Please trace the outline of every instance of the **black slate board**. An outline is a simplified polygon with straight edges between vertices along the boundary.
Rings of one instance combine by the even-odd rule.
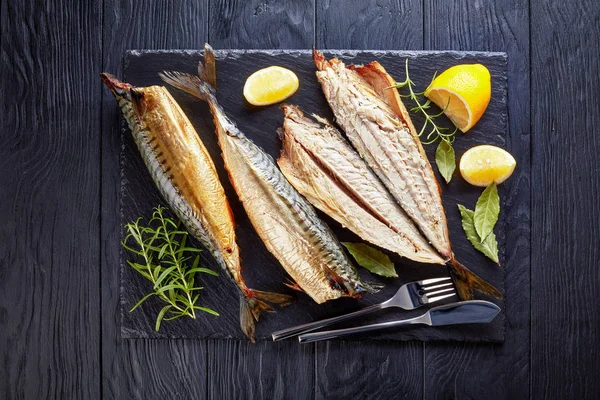
[[[257,339],[269,339],[271,332],[291,326],[348,312],[389,298],[401,284],[414,280],[446,275],[445,267],[414,263],[392,255],[399,279],[380,279],[361,269],[361,274],[367,279],[386,283],[384,290],[360,300],[342,299],[317,306],[307,295],[295,293],[281,284],[288,280],[288,275],[264,246],[254,231],[228,180],[217,143],[211,116],[206,104],[174,89],[168,88],[194,125],[213,158],[235,215],[245,278],[250,288],[296,294],[296,303],[274,313],[264,315],[257,326]],[[298,105],[306,112],[318,114],[332,120],[332,115],[314,75],[315,68],[309,51],[217,50],[218,99],[244,133],[274,157],[278,156],[280,144],[275,131],[282,123],[282,114],[278,107],[254,108],[244,102],[241,91],[246,78],[257,69],[272,65],[280,65],[294,70],[300,79],[300,90],[287,101]],[[153,298],[132,313],[127,311],[150,289],[150,284],[128,266],[121,252],[121,275],[122,337],[127,338],[246,339],[239,328],[239,300],[233,286],[222,273],[219,277],[203,276],[199,278],[205,287],[199,302],[218,311],[220,317],[201,313],[196,320],[184,319],[164,322],[159,333],[154,331],[155,316],[163,305]],[[425,88],[435,71],[441,71],[455,64],[480,62],[488,67],[492,76],[492,99],[484,116],[467,135],[459,134],[455,144],[457,159],[470,147],[481,144],[504,146],[507,132],[506,53],[462,52],[383,51],[324,51],[327,57],[337,56],[347,63],[359,64],[377,60],[398,80],[404,79],[404,59],[409,58],[411,77],[419,88]],[[457,172],[450,186],[442,183],[443,195],[454,251],[460,261],[504,292],[504,266],[499,267],[472,248],[462,230],[456,203],[473,208],[481,190],[467,184]],[[150,179],[128,130],[123,123],[121,158],[121,226],[139,216],[149,218],[153,207],[164,202]],[[125,56],[124,79],[133,85],[144,86],[163,83],[156,74],[163,70],[176,70],[194,73],[203,53],[199,51],[128,51]],[[412,327],[355,337],[350,340],[446,340],[480,342],[502,342],[504,338],[504,315],[503,311],[491,324],[436,328]],[[416,315],[418,311],[387,310],[359,322],[383,321]],[[496,230],[500,248],[500,262],[504,264],[505,235],[507,215],[501,214]],[[342,241],[359,241],[357,237],[321,213],[324,219]],[[201,263],[218,271],[216,264],[205,251]],[[432,162],[435,146],[426,146],[429,157]],[[414,124],[420,128],[423,119],[413,116]],[[500,187],[502,203],[509,201]],[[493,300],[502,307],[504,302]]]

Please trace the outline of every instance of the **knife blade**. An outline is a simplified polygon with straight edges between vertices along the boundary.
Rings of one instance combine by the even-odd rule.
[[[493,303],[481,300],[471,300],[447,304],[432,308],[423,314],[413,318],[380,323],[350,328],[310,333],[304,334],[299,336],[299,343],[307,343],[371,331],[399,326],[415,324],[423,324],[431,326],[439,326],[465,324],[490,323],[500,311],[500,307]]]

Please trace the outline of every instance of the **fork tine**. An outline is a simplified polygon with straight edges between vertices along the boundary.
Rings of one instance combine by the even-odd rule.
[[[440,294],[450,292],[448,291],[454,292],[454,288],[452,286],[451,288],[443,289],[424,294],[426,295],[425,296],[429,298],[432,296]]]
[[[451,297],[456,295],[456,293],[449,293],[451,294],[447,294],[440,296],[429,298],[427,300],[427,304],[430,304],[446,298]]]
[[[432,286],[422,287],[422,290],[427,291],[431,291],[431,290],[440,288],[444,287],[453,286],[453,283],[451,282],[447,282],[449,283],[445,283],[437,285]]]
[[[436,278],[428,279],[421,281],[417,282],[421,285],[426,285],[452,279],[449,277],[443,277],[441,278]]]

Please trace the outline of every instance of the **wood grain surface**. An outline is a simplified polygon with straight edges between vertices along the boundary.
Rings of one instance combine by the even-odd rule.
[[[314,359],[314,345],[309,345],[304,349],[299,349],[297,343],[286,342],[273,346],[267,342],[257,346],[245,341],[235,343],[223,341],[209,341],[208,346],[209,357],[208,372],[208,393],[210,399],[243,398],[296,398],[303,399],[312,397],[315,378]],[[213,1],[210,8],[209,36],[211,42],[215,47],[260,48],[307,48],[313,43],[314,33],[314,2],[310,0],[251,0]]]
[[[531,288],[532,308],[531,317],[531,395],[540,398],[600,398],[600,358],[598,354],[600,331],[600,269],[598,265],[600,234],[600,167],[598,162],[600,113],[600,95],[597,89],[600,85],[600,2],[592,0],[580,0],[567,9],[561,1],[531,2],[531,121],[533,149],[532,156],[533,173],[532,190],[532,261]]]
[[[0,253],[0,399],[11,399],[326,398],[593,399],[600,398],[600,359],[598,355],[600,278],[597,265],[600,238],[598,149],[600,52],[600,5],[599,1],[433,0],[302,0],[227,1],[223,0],[105,0],[97,2],[0,0]],[[530,299],[512,303],[507,299],[507,330],[505,346],[453,345],[327,343],[301,348],[290,343],[252,345],[232,342],[121,340],[119,329],[119,120],[114,102],[97,77],[101,70],[121,74],[124,50],[136,48],[200,48],[207,39],[217,47],[307,48],[314,43],[323,48],[499,50],[509,52],[510,147],[520,162],[510,182],[510,193],[531,192],[531,225],[527,205],[513,204],[516,230],[509,232],[521,245],[507,254],[513,268],[508,268],[507,291]],[[521,250],[531,237],[531,256]],[[528,166],[533,165],[531,182],[526,179]]]
[[[364,398],[399,398],[414,399],[423,397],[423,345],[418,343],[394,343],[384,347],[376,343],[362,342],[356,350],[356,343],[349,344],[334,342],[330,343],[316,343],[317,353],[316,371],[317,381],[316,393],[318,399],[326,399],[337,395],[354,396],[357,392]],[[422,49],[423,28],[422,23],[422,0],[411,0],[399,2],[392,0],[372,2],[347,2],[340,0],[318,1],[316,25],[318,48],[351,48],[366,49],[371,47],[381,49]],[[350,364],[336,365],[337,360],[351,360]],[[394,29],[396,35],[389,35],[384,29]],[[381,374],[381,366],[385,366],[386,374]],[[412,18],[404,18],[404,14],[409,14]],[[398,41],[397,36],[406,39]],[[371,394],[374,389],[378,395]],[[398,12],[401,6],[403,13]],[[370,3],[375,3],[376,9]]]
[[[493,395],[497,398],[528,398],[529,392],[530,280],[530,180],[529,72],[529,42],[527,32],[528,10],[526,4],[512,0],[487,2],[427,0],[424,7],[425,33],[425,47],[429,49],[471,49],[493,51],[504,51],[508,52],[509,116],[509,131],[507,148],[516,158],[518,166],[513,175],[503,186],[504,192],[500,194],[509,200],[502,208],[502,213],[509,218],[507,232],[506,261],[502,268],[506,268],[506,308],[507,328],[505,342],[502,346],[486,346],[430,344],[425,345],[425,369],[424,398],[486,398],[491,387],[496,388]],[[452,20],[452,24],[440,23],[441,20]],[[455,143],[468,139],[459,137]],[[521,198],[517,203],[509,199]]]
[[[120,333],[120,313],[119,294],[120,290],[119,257],[121,233],[119,223],[119,157],[121,128],[119,112],[114,99],[95,73],[94,84],[101,90],[102,128],[102,280],[102,381],[103,397],[110,399],[203,398],[207,395],[206,382],[206,343],[197,341],[174,341],[122,340]],[[206,2],[193,0],[180,2],[145,0],[131,0],[126,2],[114,0],[105,0],[103,12],[104,17],[102,70],[120,76],[123,69],[123,57],[126,49],[144,48],[151,49],[202,48],[207,37],[208,6]]]
[[[209,39],[212,46],[216,48],[265,49],[300,49],[309,48],[314,42],[314,26],[315,0],[216,0],[211,2],[209,22]]]
[[[100,399],[100,338],[99,253],[100,139],[97,133],[100,124],[99,87],[96,78],[100,71],[101,53],[100,48],[101,10],[97,4],[81,4],[77,1],[56,1],[53,5],[30,1],[1,3],[0,86],[0,136],[0,257],[0,397],[6,399]]]
[[[399,1],[395,0],[372,0],[356,1],[334,0],[317,1],[316,16],[316,41],[318,48],[329,49],[362,49],[385,50],[415,50],[422,49],[423,41],[423,27],[422,0]]]

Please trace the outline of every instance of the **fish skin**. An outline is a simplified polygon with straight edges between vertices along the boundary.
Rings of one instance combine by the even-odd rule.
[[[441,198],[440,188],[409,115],[395,88],[390,88],[395,82],[379,63],[375,61],[364,66],[345,66],[343,62],[335,58],[327,61],[321,52],[313,49],[313,59],[317,68],[316,76],[321,85],[326,98],[338,122],[355,148],[441,256],[449,260],[450,271],[455,278],[456,288],[462,300],[473,299],[473,289],[501,299],[502,294],[494,287],[459,263],[454,256],[449,238],[447,221]]]
[[[312,207],[289,183],[275,164],[272,158],[245,136],[226,115],[216,99],[214,90],[207,82],[203,73],[203,68],[199,66],[199,77],[176,72],[165,72],[160,75],[165,82],[208,103],[214,118],[219,143],[230,180],[244,207],[252,224],[267,248],[278,260],[295,282],[318,304],[342,297],[359,297],[368,292],[377,291],[377,287],[362,281],[340,244],[327,225],[320,220]]]
[[[248,288],[242,276],[239,251],[236,239],[234,218],[223,188],[219,180],[216,169],[209,154],[189,120],[167,90],[163,86],[135,87],[121,82],[109,74],[103,73],[102,78],[114,95],[128,124],[143,160],[157,188],[171,209],[183,223],[190,233],[207,248],[226,274],[235,282],[240,292],[242,330],[252,341],[254,334],[254,322],[262,311],[273,309],[261,300],[265,300],[277,303],[287,303],[292,299],[288,296],[255,291]]]
[[[296,189],[314,205],[362,238],[378,246],[418,262],[441,264],[447,262],[429,244],[414,224],[367,165],[336,129],[322,118],[315,116],[319,123],[306,117],[298,107],[285,104],[282,108],[285,115],[283,129],[279,131],[282,142],[281,155],[277,161],[283,173]]]

